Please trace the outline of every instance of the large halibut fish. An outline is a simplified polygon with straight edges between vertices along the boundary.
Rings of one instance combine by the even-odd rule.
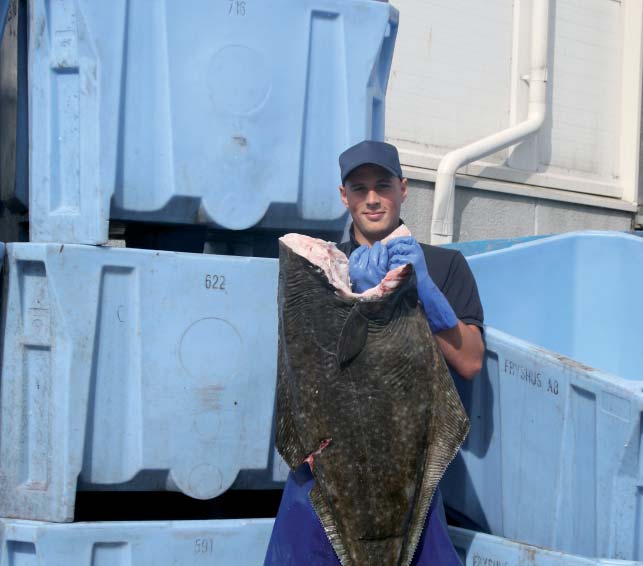
[[[378,286],[361,294],[351,293],[347,257],[331,243],[291,233],[280,239],[278,420],[277,449],[293,470],[307,459],[316,481],[309,497],[342,566],[408,566],[412,561],[436,486],[468,433],[469,423],[448,370],[431,333],[418,297],[411,264],[391,271]]]

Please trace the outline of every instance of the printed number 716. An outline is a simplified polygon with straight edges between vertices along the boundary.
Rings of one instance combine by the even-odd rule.
[[[229,15],[238,16],[246,16],[246,0],[230,0],[229,5]]]

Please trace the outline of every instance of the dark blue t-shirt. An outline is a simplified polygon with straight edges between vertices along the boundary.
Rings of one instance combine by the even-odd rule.
[[[482,328],[484,319],[482,306],[474,276],[465,258],[460,251],[424,244],[420,244],[424,252],[428,270],[430,277],[446,297],[458,318],[466,324],[471,324]],[[355,239],[353,229],[351,225],[349,241],[341,243],[337,247],[348,256],[360,245]]]

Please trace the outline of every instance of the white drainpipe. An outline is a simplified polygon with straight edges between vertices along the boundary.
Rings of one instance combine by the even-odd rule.
[[[443,157],[437,171],[431,233],[431,243],[436,245],[453,242],[455,181],[456,172],[461,167],[519,142],[540,129],[545,120],[547,108],[546,103],[547,65],[549,18],[549,0],[533,0],[532,11],[531,68],[529,78],[529,105],[528,116],[525,121],[451,152]]]

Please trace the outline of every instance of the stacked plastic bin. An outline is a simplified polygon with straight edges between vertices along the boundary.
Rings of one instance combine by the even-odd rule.
[[[0,409],[0,566],[191,566],[195,564],[253,566],[261,564],[272,526],[272,519],[224,518],[207,520],[75,522],[78,490],[108,492],[127,503],[130,492],[149,491],[153,499],[170,490],[204,501],[226,496],[233,487],[260,489],[277,486],[286,472],[272,445],[276,360],[276,261],[273,257],[277,233],[296,230],[339,237],[347,221],[337,194],[337,156],[347,145],[365,138],[384,137],[384,98],[397,26],[397,12],[386,3],[369,0],[193,0],[188,7],[175,1],[0,0],[0,21],[9,12],[0,55],[2,203],[5,211],[28,214],[30,241],[0,246],[4,260]],[[459,529],[451,529],[452,539],[467,564],[587,564],[595,561]],[[209,229],[207,248],[227,255],[174,252],[189,247],[178,242],[196,226]],[[156,242],[158,250],[105,246],[115,225],[125,229],[128,242]],[[631,478],[636,456],[617,459],[623,477],[618,494],[641,488]],[[627,411],[620,390],[601,398],[606,411],[623,420]],[[616,442],[637,442],[635,430],[623,424]],[[574,409],[591,416],[590,405],[580,393]],[[12,87],[15,105],[5,104]],[[171,507],[163,515],[178,519]],[[513,524],[530,524],[525,516]]]
[[[0,395],[0,566],[89,566],[218,564],[257,566],[262,561],[273,521],[248,518],[174,522],[74,522],[77,491],[176,491],[196,499],[214,499],[236,485],[259,490],[285,478],[271,441],[276,374],[277,260],[256,255],[276,244],[276,234],[299,229],[340,236],[347,220],[336,189],[340,181],[336,158],[346,146],[366,138],[383,139],[385,91],[397,28],[397,11],[386,3],[369,0],[192,0],[189,6],[176,1],[13,0],[2,47],[18,53],[14,62],[18,100],[28,100],[28,184],[3,187],[3,204],[14,211],[29,210],[29,242],[6,245]],[[209,250],[241,250],[245,257],[104,246],[115,223],[151,237],[161,224],[177,236],[198,225],[209,228]],[[18,143],[14,158],[17,169],[27,147]],[[235,247],[241,230],[247,244]]]

